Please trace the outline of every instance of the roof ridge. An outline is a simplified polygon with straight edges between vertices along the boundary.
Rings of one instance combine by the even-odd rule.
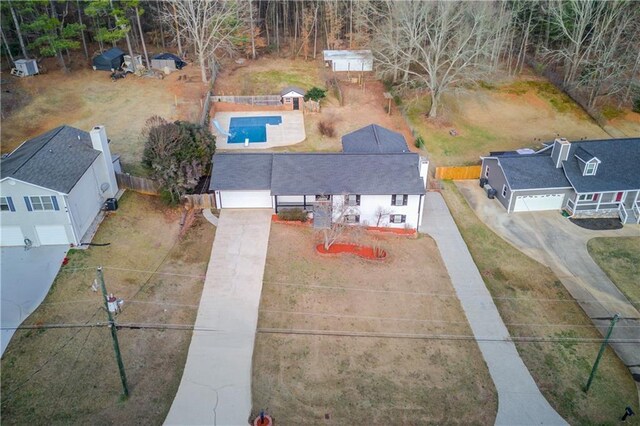
[[[381,152],[379,136],[376,129],[376,125],[374,122],[372,125],[371,123],[372,130],[373,128],[374,138],[375,140],[377,145]]]
[[[48,138],[46,142],[30,156],[23,161],[18,167],[13,170],[12,175],[14,175],[25,165],[37,154],[56,136],[66,127],[66,125],[62,125],[57,128],[57,130],[52,136]],[[25,140],[25,144],[30,141],[36,138],[32,138],[26,141]]]

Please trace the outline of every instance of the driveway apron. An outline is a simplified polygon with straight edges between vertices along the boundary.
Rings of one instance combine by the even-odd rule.
[[[498,200],[488,200],[486,195],[478,186],[476,181],[458,181],[457,185],[479,218],[496,233],[519,250],[550,268],[604,336],[610,324],[610,318],[618,312],[622,317],[611,336],[614,341],[611,346],[631,372],[640,392],[640,313],[592,259],[587,250],[587,244],[590,239],[596,237],[609,237],[640,236],[640,225],[625,225],[622,229],[596,231],[585,229],[573,224],[556,211],[508,214]],[[615,340],[626,340],[617,344]]]
[[[509,341],[510,336],[487,289],[462,237],[441,195],[436,192],[428,192],[425,197],[424,219],[420,231],[431,235],[437,244],[453,285],[488,368],[498,394],[498,411],[495,423],[513,425],[549,424],[566,424],[541,393],[519,355],[513,342]]]
[[[252,358],[271,220],[272,210],[222,210],[220,216],[185,368],[179,388],[165,422],[169,425],[247,425],[252,406],[251,393]]]

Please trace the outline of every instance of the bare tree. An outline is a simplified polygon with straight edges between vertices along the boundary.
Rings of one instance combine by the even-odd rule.
[[[346,196],[327,196],[325,200],[316,201],[314,208],[314,227],[322,233],[323,243],[324,249],[327,250],[340,239],[349,236],[351,240],[356,239],[363,228],[356,222],[349,221],[349,218],[358,214],[357,208],[346,202]]]
[[[381,206],[379,206],[376,210],[375,214],[376,222],[376,227],[380,227],[383,223],[383,220],[388,217],[389,217],[392,212],[392,211]]]
[[[186,1],[172,0],[178,27],[177,37],[182,37],[193,46],[197,60],[200,66],[202,82],[208,83],[206,66],[209,61],[216,61],[222,52],[230,54],[235,51],[234,37],[243,24],[243,20],[237,18],[240,13],[237,2],[220,0],[198,0]],[[174,15],[168,18],[173,19]]]
[[[376,29],[376,41],[374,49],[382,72],[394,74],[399,70],[405,74],[404,84],[425,85],[430,91],[431,105],[428,117],[437,116],[441,95],[452,88],[468,82],[474,82],[484,77],[490,70],[494,35],[505,23],[494,3],[475,2],[394,2],[390,4],[391,14],[384,24]],[[395,31],[399,33],[395,36],[388,36]]]

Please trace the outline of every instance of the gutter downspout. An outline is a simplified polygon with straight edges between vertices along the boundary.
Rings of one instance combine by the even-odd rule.
[[[76,231],[76,225],[71,214],[70,209],[68,202],[68,196],[66,195],[62,195],[65,210],[69,219],[69,223],[71,226],[72,231],[75,242],[74,243],[75,246],[80,246],[81,242],[78,238]]]

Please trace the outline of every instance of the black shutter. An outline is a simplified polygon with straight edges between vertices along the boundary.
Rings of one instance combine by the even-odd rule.
[[[401,223],[406,223],[406,215],[401,215]]]
[[[403,195],[403,204],[401,205],[406,206],[408,203],[408,195]]]
[[[359,223],[360,221],[360,215],[355,215],[355,223]]]
[[[360,197],[361,197],[360,195],[356,195],[356,205],[359,206],[360,206]]]
[[[392,196],[391,201],[391,205],[394,206],[395,204],[396,199],[396,195],[392,195],[391,198]]]

